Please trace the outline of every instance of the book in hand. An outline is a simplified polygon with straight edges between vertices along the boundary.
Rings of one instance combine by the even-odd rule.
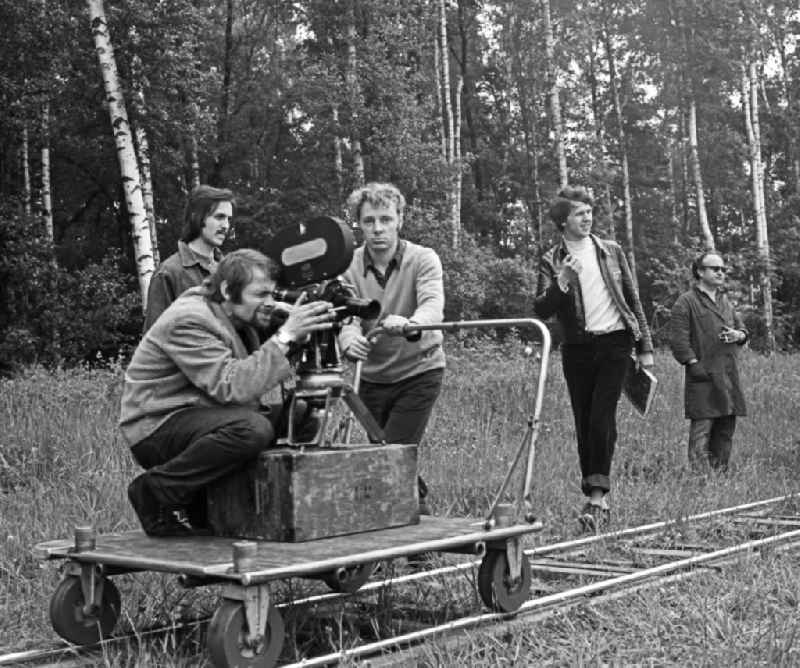
[[[636,368],[636,361],[632,358],[623,386],[623,392],[637,411],[644,417],[649,411],[653,401],[657,387],[658,381],[654,374],[643,367]]]

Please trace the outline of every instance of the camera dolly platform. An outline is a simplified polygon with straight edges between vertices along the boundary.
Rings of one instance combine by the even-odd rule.
[[[212,663],[220,668],[235,666],[270,667],[277,663],[284,642],[284,622],[272,599],[271,584],[294,577],[322,580],[335,592],[354,593],[367,582],[379,562],[431,552],[468,553],[482,557],[476,582],[480,598],[489,609],[512,614],[528,599],[532,572],[521,541],[543,527],[533,513],[531,493],[535,447],[539,429],[551,339],[544,324],[535,319],[444,322],[419,328],[450,330],[483,327],[536,327],[541,337],[537,389],[527,427],[485,519],[420,516],[418,512],[416,445],[349,444],[350,423],[344,441],[335,447],[299,447],[289,439],[282,449],[264,451],[257,465],[239,473],[208,492],[209,524],[217,535],[155,538],[138,531],[97,535],[92,526],[76,527],[73,538],[42,542],[34,548],[37,558],[63,561],[62,578],[51,598],[49,614],[55,632],[76,645],[90,645],[111,636],[121,612],[121,597],[113,576],[145,571],[177,574],[183,587],[221,585],[221,603],[213,615],[207,633],[207,646]],[[366,420],[355,390],[328,369],[321,373],[311,364],[298,394],[326,419],[336,399],[343,399],[369,435],[380,442],[381,430],[373,421]],[[514,495],[509,488],[524,460],[521,495]],[[326,490],[315,499],[309,499],[310,489]],[[369,336],[382,335],[378,327]]]
[[[513,613],[527,599],[531,582],[530,566],[522,551],[521,537],[542,527],[539,523],[483,528],[483,522],[457,518],[422,517],[419,524],[299,543],[248,541],[219,537],[151,538],[139,531],[95,536],[90,528],[76,528],[75,541],[59,540],[39,544],[35,550],[42,559],[65,559],[62,580],[51,597],[50,619],[57,634],[77,645],[91,645],[111,635],[121,611],[121,596],[112,578],[125,572],[148,571],[178,574],[184,586],[222,585],[222,600],[210,622],[206,640],[210,658],[215,666],[275,666],[284,642],[283,620],[272,599],[271,586],[275,581],[296,578],[323,579],[333,591],[354,593],[368,580],[378,562],[428,552],[466,552],[483,557],[478,572],[478,589],[484,603],[493,610]]]
[[[221,585],[223,598],[210,623],[206,639],[211,660],[217,667],[273,666],[279,658],[284,640],[283,620],[273,600],[271,583],[290,578],[323,579],[335,592],[354,593],[369,579],[378,562],[430,552],[465,552],[482,556],[477,581],[480,597],[490,609],[511,614],[529,597],[531,569],[522,547],[523,537],[542,528],[533,513],[531,492],[536,439],[538,435],[550,347],[549,330],[537,319],[506,319],[408,325],[403,332],[386,332],[380,325],[367,333],[368,338],[392,335],[416,337],[424,331],[514,327],[538,329],[541,342],[537,388],[524,434],[484,520],[419,516],[416,444],[387,444],[382,430],[358,396],[360,365],[351,386],[345,379],[334,323],[330,330],[313,333],[298,353],[296,386],[289,406],[288,435],[244,469],[221,480],[207,490],[209,536],[153,538],[140,531],[100,535],[90,526],[76,527],[73,538],[40,543],[34,551],[42,559],[63,561],[62,578],[51,598],[49,615],[55,632],[73,644],[90,645],[110,636],[121,612],[121,595],[112,578],[121,574],[145,571],[175,573],[185,587]],[[331,302],[342,320],[354,316],[371,323],[381,305],[357,298],[337,277],[349,266],[353,247],[352,232],[340,221],[323,217],[298,226],[285,228],[273,240],[273,251],[283,270],[282,285]],[[292,433],[296,414],[314,418],[314,435]],[[349,445],[354,418],[363,428],[370,443]],[[334,428],[332,416],[341,403],[349,409],[348,419]],[[525,461],[520,494],[511,493],[511,482]]]

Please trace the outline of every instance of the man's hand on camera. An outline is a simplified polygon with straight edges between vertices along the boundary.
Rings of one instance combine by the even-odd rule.
[[[284,336],[296,342],[301,342],[312,332],[330,329],[336,316],[331,303],[324,301],[316,301],[308,303],[301,303],[302,297],[290,309],[287,319],[280,329]]]
[[[388,315],[381,321],[380,325],[385,332],[390,335],[401,335],[405,334],[405,329],[409,324],[409,320],[403,316],[395,315]]]
[[[360,334],[356,339],[352,341],[344,352],[345,356],[354,361],[366,361],[372,346],[368,339]]]

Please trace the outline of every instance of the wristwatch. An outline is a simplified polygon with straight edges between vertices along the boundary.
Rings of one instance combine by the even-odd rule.
[[[284,329],[280,329],[275,333],[274,337],[279,344],[287,348],[295,341]]]

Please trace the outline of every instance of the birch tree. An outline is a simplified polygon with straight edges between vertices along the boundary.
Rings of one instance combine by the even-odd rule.
[[[143,309],[146,309],[146,298],[151,277],[154,271],[154,262],[152,242],[142,194],[140,174],[133,145],[128,117],[119,81],[115,59],[102,0],[87,0],[93,38],[101,72],[110,119],[115,141],[129,219],[131,227],[135,258]]]
[[[26,216],[30,216],[32,211],[31,206],[32,197],[31,190],[30,161],[29,134],[27,124],[24,124],[22,130],[21,163],[23,178],[23,206]]]
[[[157,267],[160,263],[160,258],[155,217],[149,142],[144,123],[146,116],[146,108],[144,96],[144,85],[141,59],[135,54],[131,60],[132,92],[132,103],[136,119],[134,127],[135,147],[141,174],[142,195],[150,232],[154,263]]]
[[[452,249],[459,247],[461,230],[460,209],[462,180],[460,139],[461,95],[463,84],[463,75],[458,77],[455,94],[451,89],[447,23],[446,0],[439,0],[438,47],[440,51],[438,62],[441,68],[441,77],[442,89],[441,93],[443,118],[446,135],[444,158],[450,168],[451,186],[447,196],[450,213],[450,238]],[[456,109],[453,111],[454,101]]]
[[[696,101],[691,92],[688,103],[688,133],[690,160],[695,191],[696,208],[700,230],[704,240],[705,247],[710,250],[715,248],[715,242],[709,224],[703,184],[702,171],[699,157],[698,144]]]
[[[626,237],[628,249],[627,254],[634,284],[638,288],[634,243],[633,220],[627,142],[622,112],[622,107],[617,79],[617,72],[616,57],[611,42],[608,25],[608,16],[604,13],[604,24],[602,33],[609,69],[609,85],[615,117],[615,123],[621,164]]]
[[[360,101],[360,90],[357,69],[358,65],[356,40],[357,34],[355,20],[355,6],[356,0],[349,1],[346,30],[347,50],[345,77],[349,101],[351,128],[350,145],[356,186],[362,186],[365,182],[365,169],[361,143],[359,135],[358,112]]]
[[[338,106],[334,103],[331,107],[331,113],[333,128],[333,135],[332,139],[334,152],[334,171],[337,187],[338,197],[341,201],[344,196],[344,168],[343,163],[342,140],[340,135],[339,122]]]
[[[770,251],[768,234],[764,188],[764,171],[761,156],[761,139],[759,113],[758,78],[758,69],[755,59],[750,58],[749,66],[742,65],[742,96],[750,163],[751,187],[755,222],[757,247],[759,262],[758,270],[767,350],[771,351],[775,349],[772,296]]]
[[[550,0],[540,0],[545,36],[545,43],[546,63],[549,85],[549,95],[555,147],[558,163],[560,187],[566,186],[568,182],[568,172],[560,98],[560,88],[557,65],[555,57],[555,42],[551,17]]]
[[[510,53],[513,79],[517,90],[525,150],[525,182],[526,202],[534,232],[533,236],[537,250],[537,261],[541,251],[543,236],[543,215],[541,201],[539,170],[539,140],[536,119],[539,106],[537,102],[538,92],[531,68],[527,66],[530,58],[523,57],[524,49],[523,31],[524,23],[513,14],[510,17]]]
[[[44,224],[46,237],[51,246],[51,252],[54,242],[53,216],[52,209],[50,151],[50,134],[49,130],[50,120],[50,107],[49,103],[46,99],[42,104],[41,109],[41,128],[42,136],[41,159],[41,210],[42,220]]]

